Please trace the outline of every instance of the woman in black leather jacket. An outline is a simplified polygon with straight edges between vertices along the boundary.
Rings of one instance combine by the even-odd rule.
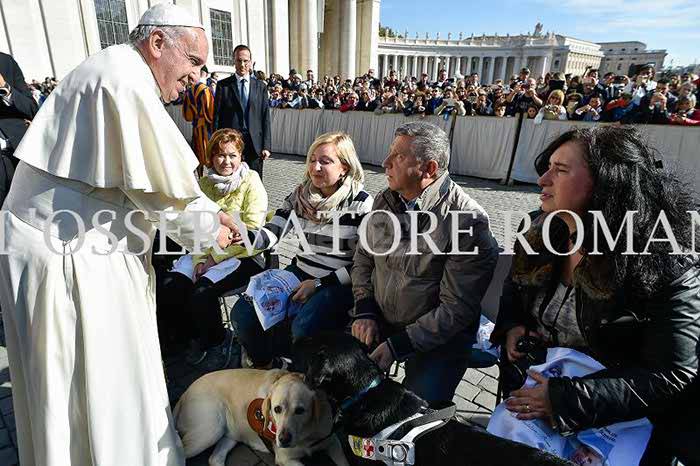
[[[562,434],[648,416],[655,427],[652,443],[657,453],[685,436],[674,452],[699,448],[690,441],[700,422],[696,414],[685,426],[671,420],[690,419],[689,409],[697,411],[698,398],[687,395],[692,384],[697,392],[698,344],[700,333],[700,267],[697,256],[692,255],[694,225],[689,211],[696,210],[691,194],[675,176],[657,167],[654,152],[634,129],[610,126],[564,132],[535,160],[542,189],[541,210],[529,215],[530,225],[525,235],[530,251],[516,240],[514,263],[504,288],[492,341],[503,346],[502,378],[513,373],[511,364],[523,367],[536,362],[534,347],[573,347],[600,361],[607,369],[581,378],[553,377],[548,379],[537,373],[531,374],[539,383],[533,388],[513,391],[505,406],[521,419],[543,418]],[[673,231],[675,243],[657,240],[669,237],[665,229]],[[606,237],[601,225],[603,218],[609,229]],[[646,460],[648,464],[661,464],[657,458]],[[549,243],[545,242],[544,231],[549,232]],[[659,442],[660,435],[670,440]],[[607,243],[618,240],[613,248]]]

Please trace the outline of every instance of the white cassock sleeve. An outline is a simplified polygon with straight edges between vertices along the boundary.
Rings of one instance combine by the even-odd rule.
[[[168,236],[189,251],[196,251],[195,243],[199,243],[200,250],[215,246],[219,225],[218,213],[221,209],[219,205],[204,195],[187,202],[182,200],[169,198],[161,193],[149,193],[139,190],[123,190],[126,195],[137,208],[146,212],[146,219]]]

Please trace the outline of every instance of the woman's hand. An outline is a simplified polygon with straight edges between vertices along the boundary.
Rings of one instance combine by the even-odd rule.
[[[194,270],[194,280],[197,280],[203,275],[212,267],[217,264],[216,263],[211,255],[208,255],[206,262],[197,264]]]
[[[517,418],[523,420],[529,420],[541,418],[550,419],[552,415],[552,408],[548,392],[548,378],[544,376],[541,373],[531,370],[526,371],[530,377],[537,382],[537,385],[529,388],[523,388],[513,391],[510,398],[506,400],[505,405],[509,411],[517,413]]]
[[[316,291],[315,280],[309,279],[301,282],[299,286],[294,290],[293,289],[292,301],[301,303],[305,303]]]
[[[526,354],[516,350],[516,345],[519,339],[527,333],[528,331],[526,327],[522,325],[511,328],[506,334],[506,340],[505,347],[508,358],[510,362],[523,358]],[[529,334],[540,339],[542,337],[536,332],[530,330]]]

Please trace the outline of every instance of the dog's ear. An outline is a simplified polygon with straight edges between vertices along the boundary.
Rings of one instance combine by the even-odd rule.
[[[262,413],[264,421],[264,426],[267,426],[269,418],[270,418],[271,402],[271,398],[269,396],[264,399],[262,406]]]

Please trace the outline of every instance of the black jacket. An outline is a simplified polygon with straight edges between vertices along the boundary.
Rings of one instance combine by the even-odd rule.
[[[570,432],[646,417],[656,424],[678,414],[672,407],[683,397],[698,375],[698,343],[700,339],[700,264],[691,256],[679,256],[677,272],[664,291],[647,300],[636,300],[622,290],[612,290],[612,294],[600,292],[605,272],[596,270],[585,257],[574,272],[577,320],[591,356],[601,362],[608,369],[580,378],[557,377],[549,379],[549,395],[556,425],[560,432]],[[557,284],[559,257],[547,252],[542,245],[541,226],[544,215],[532,214],[534,224],[526,234],[527,241],[539,255],[529,257],[517,243],[512,269],[504,285],[496,326],[492,336],[492,342],[504,343],[506,331],[518,325],[535,328],[530,311],[537,293]],[[553,245],[559,251],[565,251],[568,238],[568,227],[556,218],[550,230]]]
[[[255,154],[258,158],[263,150],[271,151],[271,129],[269,103],[267,88],[263,82],[253,78],[249,84],[248,113],[248,131],[253,143]],[[239,89],[240,85],[235,74],[218,82],[215,98],[214,121],[215,129],[230,128],[241,131],[245,129],[244,110],[240,101]]]
[[[27,124],[24,120],[32,120],[38,110],[38,106],[26,84],[24,78],[22,71],[19,66],[11,56],[0,52],[0,73],[11,87],[12,105],[8,107],[4,102],[0,102],[0,129],[5,136],[9,139],[12,149],[16,149],[27,129]]]

